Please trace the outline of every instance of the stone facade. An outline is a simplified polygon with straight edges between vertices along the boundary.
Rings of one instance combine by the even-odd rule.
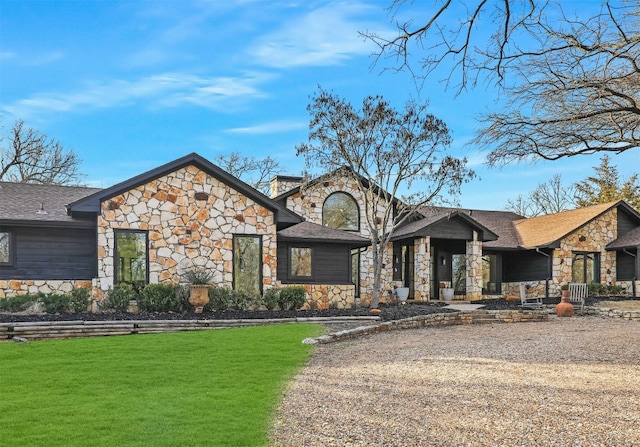
[[[309,309],[328,309],[333,307],[341,309],[345,309],[353,307],[356,303],[354,297],[355,285],[343,285],[333,284],[329,285],[317,284],[287,284],[286,287],[295,286],[300,286],[304,287],[307,293],[307,304]]]
[[[600,253],[600,274],[599,281],[604,284],[615,283],[616,273],[615,267],[616,252],[606,251],[606,245],[617,238],[617,209],[613,208],[596,219],[588,223],[561,240],[559,249],[554,250],[553,259],[553,287],[557,288],[572,281],[572,256],[574,252],[595,252]]]
[[[430,237],[423,237],[421,238],[417,238],[414,242],[414,252],[415,256],[414,267],[414,299],[418,301],[428,301],[430,297],[431,271],[430,246]]]
[[[475,300],[479,300],[483,298],[482,293],[483,269],[482,258],[482,242],[477,240],[477,234],[474,230],[474,240],[466,242],[466,299],[471,301]]]
[[[262,240],[262,286],[269,287],[276,283],[276,228],[272,212],[196,167],[189,166],[146,183],[103,202],[98,220],[98,286],[103,292],[113,286],[114,273],[115,231],[119,229],[148,231],[149,283],[185,282],[182,277],[185,272],[194,268],[204,268],[214,273],[212,282],[224,286],[231,286],[233,282],[233,235],[260,235]]]
[[[20,295],[41,293],[48,294],[56,293],[57,294],[66,294],[77,288],[85,288],[92,289],[92,281],[68,280],[0,280],[0,299]]]

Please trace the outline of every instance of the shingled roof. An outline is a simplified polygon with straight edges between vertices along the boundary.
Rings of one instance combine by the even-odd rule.
[[[579,228],[611,209],[618,205],[621,201],[615,201],[558,213],[524,219],[515,222],[515,227],[518,233],[520,240],[520,245],[524,248],[549,247],[553,247],[557,246],[560,240]]]
[[[334,229],[321,225],[306,221],[294,225],[278,232],[278,239],[284,241],[304,241],[311,242],[334,243],[346,244],[355,247],[363,247],[371,244],[370,240],[352,232]]]
[[[74,186],[49,185],[21,183],[0,182],[0,225],[7,225],[60,225],[69,226],[78,225],[83,226],[94,224],[90,221],[73,218],[67,214],[66,205],[100,191],[100,189]]]

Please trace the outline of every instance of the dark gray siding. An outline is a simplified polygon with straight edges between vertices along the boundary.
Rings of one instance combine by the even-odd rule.
[[[616,260],[617,280],[633,280],[636,276],[636,259],[630,255],[621,251],[616,252]]]
[[[277,275],[278,279],[284,283],[350,284],[350,265],[351,255],[349,246],[333,244],[303,243],[292,243],[280,242],[278,246],[278,262]],[[290,278],[289,274],[289,247],[309,247],[313,249],[312,267],[313,271],[313,276],[309,279]]]
[[[623,211],[619,207],[618,218],[618,237],[620,237],[637,227],[637,221],[628,214]]]
[[[515,252],[503,252],[503,282],[509,282],[524,281],[545,280],[550,276],[549,267],[549,258],[534,251],[519,251]]]
[[[10,231],[15,241],[14,265],[10,267],[0,267],[0,279],[60,280],[89,280],[97,276],[96,233],[95,229],[60,228],[14,227],[3,226],[3,231]]]

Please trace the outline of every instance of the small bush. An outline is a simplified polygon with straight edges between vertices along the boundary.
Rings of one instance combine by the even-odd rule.
[[[43,306],[43,308],[46,313],[55,314],[64,313],[68,312],[70,305],[70,296],[61,294],[40,294],[39,299]]]
[[[306,295],[306,291],[304,287],[300,286],[294,286],[290,287],[285,287],[280,291],[278,303],[280,308],[285,311],[290,310],[295,310],[300,308],[304,304]]]
[[[102,303],[102,308],[124,312],[127,310],[130,300],[137,299],[137,295],[133,286],[127,283],[122,283],[115,286],[107,292],[107,296]]]
[[[77,288],[73,289],[70,295],[69,304],[70,310],[74,312],[86,312],[91,301],[91,293],[90,289],[84,288]]]
[[[38,295],[28,294],[23,295],[19,295],[2,299],[0,299],[0,311],[5,312],[23,312],[30,308],[36,303],[38,299]]]
[[[181,312],[185,310],[186,306],[179,290],[172,284],[149,284],[143,289],[138,301],[139,310],[150,312]]]
[[[248,310],[253,302],[254,298],[246,292],[237,290],[232,290],[230,294],[230,305],[232,309],[243,311]]]
[[[619,296],[624,294],[624,289],[621,285],[605,284],[593,283],[588,285],[589,296]]]
[[[278,304],[280,289],[276,288],[272,288],[267,290],[266,290],[263,297],[263,301],[264,305],[268,310],[272,310],[276,308]]]
[[[228,309],[230,305],[231,301],[231,290],[227,288],[223,287],[209,287],[209,303],[205,306],[204,311],[224,311]]]

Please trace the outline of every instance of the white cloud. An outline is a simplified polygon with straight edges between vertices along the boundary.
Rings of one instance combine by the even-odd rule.
[[[256,49],[249,51],[261,64],[272,67],[285,68],[299,66],[323,66],[336,65],[354,55],[369,55],[374,49],[371,42],[366,41],[358,32],[367,30],[370,26],[364,19],[353,20],[352,16],[361,16],[371,8],[363,4],[336,4],[332,3],[312,11],[303,16],[288,21],[280,30],[262,37],[256,44]]]
[[[299,120],[281,120],[277,121],[269,122],[251,126],[228,129],[226,132],[233,134],[249,134],[251,135],[268,134],[287,132],[304,129],[308,128],[308,122]]]
[[[144,102],[148,106],[176,107],[187,104],[214,109],[225,109],[229,106],[228,101],[260,97],[264,96],[258,86],[271,77],[255,73],[250,73],[237,77],[204,77],[183,73],[166,73],[142,78],[134,81],[114,80],[100,84],[96,83],[87,85],[82,89],[73,92],[59,93],[42,93],[29,98],[16,101],[1,108],[5,113],[23,118],[54,112],[70,112],[126,106],[132,103]]]

